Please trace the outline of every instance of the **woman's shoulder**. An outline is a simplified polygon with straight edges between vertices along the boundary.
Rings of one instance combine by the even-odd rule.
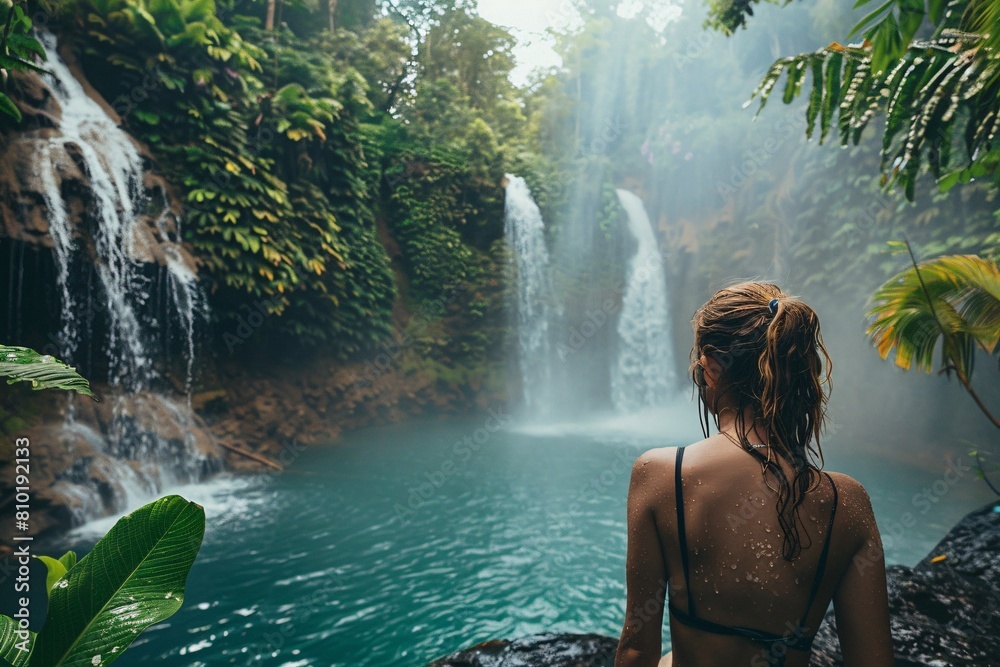
[[[675,466],[679,449],[685,449],[689,446],[669,446],[650,449],[638,456],[633,466],[632,473],[633,485],[652,486],[661,492],[673,490]],[[686,458],[683,466],[688,467]],[[697,445],[705,440],[692,444]]]
[[[631,483],[633,489],[641,488],[656,492],[656,490],[663,490],[665,484],[673,485],[673,473],[678,447],[662,447],[648,450],[639,455],[632,466]]]
[[[869,494],[861,483],[847,474],[830,471],[825,471],[830,477],[836,488],[838,498],[837,525],[846,525],[847,532],[852,535],[858,540],[863,540],[878,534],[877,528]]]
[[[835,485],[838,495],[841,501],[847,503],[863,503],[870,504],[870,499],[867,491],[861,483],[852,477],[844,473],[833,471],[824,471]]]

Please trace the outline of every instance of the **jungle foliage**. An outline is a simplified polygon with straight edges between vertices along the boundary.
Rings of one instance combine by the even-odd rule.
[[[0,14],[3,27],[0,33],[0,71],[4,72],[4,80],[7,76],[7,72],[16,71],[30,71],[39,72],[43,71],[35,61],[36,57],[44,60],[45,56],[44,48],[32,35],[33,22],[27,14],[21,2],[13,2],[9,8],[4,8]],[[5,92],[0,91],[0,115],[9,116],[18,122],[21,118],[21,111]]]
[[[859,142],[865,128],[878,113],[883,119],[881,165],[884,183],[897,181],[911,201],[923,166],[929,169],[943,190],[976,178],[994,177],[1000,156],[994,140],[1000,124],[1000,40],[994,30],[1000,18],[1000,3],[984,0],[948,3],[943,0],[887,0],[859,22],[849,35],[864,34],[862,43],[844,45],[836,42],[816,52],[778,59],[754,93],[763,107],[784,74],[783,100],[787,103],[802,93],[806,77],[811,77],[806,114],[808,136],[818,129],[821,144],[832,130],[839,135],[842,144]]]
[[[321,7],[307,2],[270,3],[202,0],[51,0],[40,9],[80,56],[85,71],[131,132],[150,147],[162,171],[180,190],[185,206],[185,233],[208,280],[212,310],[221,336],[250,312],[266,311],[263,341],[303,344],[347,357],[373,349],[391,334],[393,303],[400,297],[413,306],[460,293],[455,308],[469,315],[460,326],[475,327],[487,302],[497,304],[495,241],[502,236],[502,180],[507,155],[517,154],[526,130],[518,92],[510,82],[512,36],[476,15],[474,1],[401,2],[387,7],[370,0],[346,0]],[[396,262],[404,273],[395,277],[390,262]],[[275,11],[273,27],[266,27],[270,9]]]
[[[715,266],[733,275],[772,275],[797,288],[858,300],[900,268],[884,244],[905,231],[924,254],[990,254],[1000,243],[993,212],[997,190],[986,183],[990,156],[972,112],[988,108],[988,42],[962,31],[983,20],[983,0],[919,6],[942,24],[915,28],[908,2],[893,0],[862,25],[861,32],[896,42],[910,34],[920,47],[879,51],[877,61],[896,52],[914,67],[874,70],[872,43],[810,51],[833,35],[845,35],[861,17],[839,0],[800,3],[712,0],[708,22],[735,35],[703,30],[703,11],[665,12],[654,2],[625,17],[611,0],[573,0],[577,19],[553,31],[562,67],[537,72],[525,88],[511,84],[513,37],[478,15],[473,0],[342,0],[334,4],[289,0],[48,0],[56,26],[81,55],[85,70],[133,133],[148,144],[187,204],[185,232],[207,277],[220,336],[252,309],[270,312],[253,344],[300,342],[347,357],[377,347],[393,326],[393,304],[411,312],[446,302],[454,354],[486,349],[484,324],[501,305],[503,174],[524,175],[544,215],[554,249],[567,240],[584,245],[580,273],[556,276],[561,298],[586,306],[595,283],[614,296],[614,268],[629,245],[614,187],[627,187],[642,196],[665,249],[677,311],[690,311],[718,279]],[[778,61],[791,109],[769,109],[754,125],[740,106],[780,53],[798,53],[798,60]],[[893,135],[884,148],[860,138],[880,131],[871,104],[892,106]],[[818,137],[848,139],[846,151],[817,150],[803,139],[802,116]],[[946,82],[959,96],[921,97],[923,77]],[[920,163],[968,186],[941,193]],[[875,177],[881,164],[888,180],[906,186],[883,191]],[[926,143],[908,147],[907,136],[928,126]],[[899,94],[894,99],[878,98],[886,82]],[[747,26],[743,19],[755,11],[768,17]],[[848,100],[852,80],[867,87]],[[906,114],[906,99],[921,113]]]

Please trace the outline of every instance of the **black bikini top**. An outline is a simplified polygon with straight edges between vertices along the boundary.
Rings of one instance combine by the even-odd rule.
[[[769,646],[782,644],[787,648],[810,652],[815,634],[808,637],[798,631],[790,635],[779,635],[769,632],[741,626],[727,626],[696,616],[690,576],[683,507],[683,499],[681,471],[684,447],[678,447],[675,468],[675,484],[679,541],[688,600],[688,610],[684,611],[677,608],[671,599],[669,606],[670,611],[677,620],[684,624],[697,629],[717,634],[740,636],[755,642]],[[797,628],[804,632],[806,619],[816,596],[825,570],[838,499],[836,486],[828,473],[824,473],[829,480],[833,489],[833,504],[825,542],[818,563],[808,602]],[[778,654],[772,664],[783,664],[785,651],[771,651]]]

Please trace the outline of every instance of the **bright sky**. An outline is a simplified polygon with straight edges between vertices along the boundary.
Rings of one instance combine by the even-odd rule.
[[[525,84],[532,70],[541,67],[557,66],[561,64],[560,58],[552,49],[552,40],[545,32],[550,26],[562,29],[576,25],[580,19],[571,0],[478,0],[479,14],[491,22],[508,28],[518,41],[514,51],[518,63],[510,78],[517,84]],[[679,18],[684,0],[620,0],[617,13],[627,19],[646,11],[646,20],[656,31],[662,31],[668,23]]]
[[[564,27],[573,23],[576,19],[576,13],[569,0],[479,0],[479,12],[482,17],[498,25],[508,27],[519,42],[514,52],[518,63],[510,78],[518,85],[526,82],[531,71],[535,68],[557,66],[561,64],[561,60],[552,48],[552,40],[544,33],[548,27]]]

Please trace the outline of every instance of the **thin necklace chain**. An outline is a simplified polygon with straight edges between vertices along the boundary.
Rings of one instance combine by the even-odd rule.
[[[766,473],[767,466],[771,461],[771,449],[769,444],[757,443],[759,444],[750,444],[750,448],[757,449],[768,447],[768,456],[766,462],[761,462],[761,474],[766,486],[775,493],[779,493],[779,490],[771,486]],[[745,447],[734,438],[730,433],[720,430],[720,433],[726,437],[735,445],[741,449],[747,451]]]
[[[767,466],[771,461],[771,446],[768,444],[749,444],[752,449],[768,448],[768,457],[766,462],[761,462],[761,468],[762,476],[768,488],[778,494],[779,490],[771,486],[768,480],[766,472]],[[747,451],[728,431],[718,431],[739,448]],[[811,491],[818,487],[821,482],[821,475],[818,475],[817,485],[806,490]]]

